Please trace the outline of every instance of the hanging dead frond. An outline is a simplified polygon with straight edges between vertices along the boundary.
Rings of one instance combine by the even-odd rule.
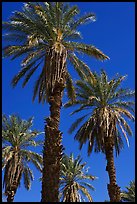
[[[55,87],[55,83],[63,80],[65,84],[66,63],[67,53],[67,52],[63,45],[55,43],[52,47],[48,50],[46,58],[45,71],[45,76],[49,76],[46,79],[46,85],[47,97],[51,95],[52,94]]]

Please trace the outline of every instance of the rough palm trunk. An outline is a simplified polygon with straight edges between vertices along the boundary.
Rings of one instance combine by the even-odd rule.
[[[74,190],[73,183],[72,186],[71,184],[67,195],[66,196],[64,201],[62,202],[80,202],[79,196],[78,196],[76,192],[75,194],[75,188]]]
[[[14,191],[10,191],[8,194],[7,198],[7,202],[13,202],[15,194],[14,195]]]
[[[68,194],[67,194],[64,202],[71,202],[71,189],[69,189]],[[70,186],[70,188],[71,188],[71,187]]]
[[[7,202],[13,202],[14,198],[15,195],[20,182],[21,177],[23,169],[22,166],[21,162],[21,158],[19,157],[18,152],[15,152],[14,156],[13,157],[9,162],[5,170],[5,178],[3,179],[7,180],[5,188],[5,193],[7,196]]]
[[[12,185],[11,185],[9,190],[7,192],[7,202],[13,202],[14,200],[15,195],[18,187],[18,184],[15,180]]]
[[[107,162],[106,171],[108,171],[109,178],[110,182],[110,184],[108,184],[108,191],[110,199],[110,202],[120,202],[121,199],[120,194],[120,188],[116,183],[116,173],[114,163],[114,158],[113,153],[114,145],[113,138],[111,137],[107,137],[105,141],[105,150]]]
[[[63,91],[65,87],[65,72],[66,66],[65,68],[66,63],[65,58],[66,60],[66,54],[63,53],[65,52],[58,53],[51,51],[50,53],[51,55],[49,61],[53,60],[49,64],[50,67],[53,71],[53,73],[49,75],[49,74],[46,76],[51,76],[51,81],[47,81],[48,88],[48,90],[51,85],[51,93],[48,99],[48,101],[50,105],[50,115],[51,116],[46,119],[45,132],[45,142],[43,152],[43,169],[42,188],[42,202],[59,202],[59,188],[60,168],[60,164],[62,156],[62,152],[63,148],[62,143],[62,134],[59,130],[60,115],[60,111],[62,103],[62,97]],[[56,66],[54,67],[51,66]]]

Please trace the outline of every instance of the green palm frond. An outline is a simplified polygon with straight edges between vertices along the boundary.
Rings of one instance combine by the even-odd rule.
[[[29,174],[28,168],[24,168],[23,173],[23,177],[24,185],[27,190],[30,190],[31,186],[31,184]]]
[[[135,91],[134,91],[127,89],[123,89],[121,88],[118,90],[113,94],[111,96],[109,99],[110,104],[111,103],[115,101],[127,100],[133,98],[135,95]]]
[[[34,160],[39,163],[42,164],[42,156],[40,154],[33,152],[29,150],[21,150],[22,153],[25,157],[26,155],[27,160],[31,160],[29,161]]]
[[[130,202],[135,202],[135,181],[131,181],[129,185],[129,186],[126,187],[126,190],[121,192],[122,201],[125,202],[123,201]]]
[[[133,112],[134,114],[135,110],[135,107],[134,109],[135,102],[133,101],[119,101],[112,103],[111,107],[112,106],[116,107],[114,106],[119,107],[126,108],[128,110]]]
[[[70,62],[73,66],[80,77],[83,78],[84,75],[85,77],[85,74],[81,68],[81,63],[80,65],[77,61],[76,55],[73,53],[69,53],[68,58]]]
[[[122,148],[123,149],[124,148],[124,144],[120,133],[119,130],[116,130],[116,135],[114,143],[115,145],[116,152],[116,156],[118,156]]]
[[[90,183],[84,182],[80,182],[80,184],[86,187],[87,187],[92,190],[96,190],[95,189]]]
[[[71,19],[73,19],[73,15],[74,16],[79,13],[79,10],[77,6],[72,6],[74,7],[69,8],[67,12],[65,13],[63,17],[64,17],[63,22],[64,26],[65,25],[70,22]]]
[[[65,37],[68,41],[68,39],[73,40],[76,39],[74,40],[78,39],[76,40],[81,39],[82,39],[82,36],[80,32],[79,31],[71,30],[68,32],[70,33],[66,32],[67,37]]]
[[[68,97],[72,102],[75,101],[76,97],[75,89],[73,83],[73,81],[69,73],[67,73],[66,85],[67,93]]]
[[[96,21],[96,19],[95,14],[91,13],[87,13],[89,14],[85,14],[85,15],[81,17],[77,20],[73,22],[72,21],[71,28],[72,30],[75,29],[82,24],[84,24],[90,21]]]
[[[99,60],[105,60],[110,58],[104,54],[103,53],[103,52],[98,49],[94,46],[93,45],[89,45],[81,43],[71,42],[70,44],[70,48],[81,53],[83,53],[89,56],[94,57]]]
[[[5,146],[7,147],[3,147],[2,150],[2,171],[4,169],[8,161],[12,158],[13,154],[13,151],[11,150],[11,146]]]
[[[5,193],[9,191],[11,185],[12,186],[15,182],[16,184],[16,188],[18,188],[20,184],[21,179],[24,178],[24,184],[26,189],[29,190],[31,186],[31,182],[34,178],[33,173],[29,166],[28,167],[29,162],[32,162],[37,169],[41,171],[42,167],[42,156],[39,154],[34,152],[27,149],[28,148],[32,146],[37,146],[42,144],[43,142],[39,140],[35,142],[35,139],[38,135],[42,133],[36,130],[31,130],[31,128],[33,124],[33,117],[32,117],[27,120],[22,120],[18,115],[14,114],[10,116],[9,117],[3,114],[2,119],[2,141],[3,145],[2,152],[2,167],[4,171],[3,187],[5,187]]]
[[[18,73],[17,76],[16,74],[12,80],[12,86],[15,87],[19,81],[26,73],[30,71],[35,64],[37,60],[34,60],[33,62],[28,65],[24,66]]]
[[[34,180],[34,176],[32,171],[29,167],[27,168],[29,175],[29,176],[32,182]]]
[[[88,22],[95,21],[95,14],[89,13],[79,17],[77,14],[80,12],[77,6],[71,6],[67,3],[61,2],[26,2],[22,8],[22,11],[15,11],[13,15],[10,18],[8,22],[3,22],[3,28],[6,32],[4,39],[11,43],[3,49],[3,57],[11,57],[12,60],[22,56],[21,68],[22,68],[14,78],[13,77],[12,84],[14,88],[22,78],[24,78],[23,87],[25,86],[32,76],[34,74],[35,74],[42,65],[43,67],[40,72],[34,87],[33,98],[33,102],[37,95],[39,102],[43,103],[48,100],[49,95],[54,91],[55,82],[61,80],[59,79],[66,76],[62,74],[68,73],[67,67],[67,63],[70,61],[78,73],[80,77],[88,75],[93,80],[94,77],[86,63],[84,62],[76,56],[77,52],[86,54],[100,60],[106,60],[110,58],[94,46],[76,42],[72,41],[81,38],[81,34],[78,30],[78,27]],[[69,98],[75,99],[75,95],[74,88],[71,77],[67,74],[66,81],[66,86]],[[44,65],[40,64],[44,59]],[[48,79],[52,79],[51,85]],[[55,56],[58,55],[58,58]],[[62,70],[63,64],[64,66]]]
[[[69,130],[70,135],[78,126],[85,118],[87,115],[90,115],[88,114],[85,115],[77,119],[72,125]],[[81,109],[80,108],[80,110],[81,110]]]
[[[87,121],[85,121],[80,127],[79,118],[74,122],[71,127],[71,134],[79,125],[79,128],[75,135],[75,139],[79,141],[80,149],[81,149],[83,145],[88,141],[88,155],[92,153],[93,147],[95,152],[104,151],[104,137],[113,133],[114,135],[114,140],[116,155],[119,155],[120,151],[123,147],[122,134],[123,134],[129,146],[128,136],[132,135],[132,131],[129,125],[127,120],[135,121],[134,112],[134,106],[135,102],[134,102],[133,98],[136,92],[125,88],[120,88],[122,81],[126,78],[118,75],[113,79],[109,80],[107,75],[105,71],[101,69],[101,74],[99,75],[95,72],[93,73],[94,77],[94,81],[89,77],[84,74],[81,78],[81,80],[76,81],[76,99],[73,103],[70,101],[65,104],[65,107],[69,107],[73,106],[75,108],[71,115],[75,113],[80,112],[83,110],[86,110],[90,117],[87,117]]]
[[[33,67],[28,73],[25,78],[22,86],[24,87],[28,82],[31,77],[37,69],[41,63],[41,61],[38,65],[37,63],[37,66]]]
[[[82,185],[78,185],[79,190],[83,193],[82,194],[88,198],[89,202],[93,202],[93,200],[90,194],[86,188]]]
[[[63,159],[62,160],[61,167],[60,186],[60,198],[62,201],[63,202],[81,202],[82,198],[81,190],[85,198],[86,195],[89,201],[92,201],[92,198],[89,191],[86,189],[92,190],[95,188],[87,181],[95,180],[93,179],[97,178],[86,172],[85,167],[86,163],[82,163],[82,159],[79,155],[77,158],[74,158],[73,154],[71,152],[70,156],[64,155]]]

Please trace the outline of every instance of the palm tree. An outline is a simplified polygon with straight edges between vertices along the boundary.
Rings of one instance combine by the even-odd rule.
[[[122,191],[121,194],[122,201],[133,202],[135,202],[135,181],[131,181],[129,185],[129,186],[126,187],[127,190],[126,191]]]
[[[94,147],[94,152],[103,152],[106,156],[107,163],[106,170],[108,173],[110,181],[110,184],[108,184],[108,191],[110,198],[111,202],[120,202],[120,188],[116,182],[116,175],[114,163],[114,159],[113,152],[115,147],[116,153],[117,156],[122,148],[123,148],[122,133],[126,139],[128,146],[129,144],[127,134],[132,136],[132,131],[125,118],[130,119],[134,122],[134,115],[133,117],[134,110],[133,106],[135,101],[129,99],[134,96],[135,92],[128,89],[120,88],[121,83],[125,78],[125,76],[117,76],[113,79],[109,81],[105,72],[106,71],[101,70],[101,75],[94,73],[94,81],[89,77],[85,77],[85,80],[80,80],[76,82],[77,90],[77,97],[76,101],[72,104],[71,100],[65,105],[66,107],[75,106],[73,105],[80,107],[70,114],[74,114],[84,110],[86,111],[86,114],[76,120],[72,125],[69,130],[71,134],[83,121],[83,123],[76,133],[75,139],[79,141],[81,150],[84,143],[88,142],[88,155],[90,155]]]
[[[81,157],[79,155],[75,160],[73,154],[70,154],[70,156],[64,155],[62,160],[61,167],[60,186],[60,198],[62,199],[61,202],[80,202],[84,201],[84,199],[81,195],[85,196],[88,198],[89,202],[92,202],[93,200],[88,190],[88,188],[92,190],[94,190],[94,187],[89,183],[88,182],[95,179],[96,177],[93,176],[88,173],[88,167],[86,170],[85,167],[86,163],[81,163],[82,161]]]
[[[62,104],[63,91],[66,86],[68,96],[72,101],[75,100],[75,92],[71,76],[68,71],[67,67],[68,61],[72,64],[79,75],[86,74],[93,76],[89,71],[89,67],[82,61],[79,58],[76,54],[79,53],[83,53],[89,56],[94,57],[99,60],[104,60],[109,59],[106,55],[94,46],[75,41],[81,38],[81,35],[77,29],[79,25],[87,23],[87,21],[95,21],[95,16],[92,12],[81,17],[77,17],[79,10],[77,6],[70,7],[69,5],[62,2],[45,2],[41,3],[35,2],[29,2],[24,5],[22,12],[15,11],[9,22],[3,22],[3,29],[4,29],[10,32],[5,35],[5,39],[9,41],[11,40],[13,44],[4,48],[4,57],[8,57],[12,56],[12,60],[20,56],[24,56],[21,65],[22,68],[17,75],[13,78],[12,83],[14,88],[23,76],[25,78],[22,86],[24,87],[36,70],[41,69],[40,73],[34,86],[33,99],[34,100],[38,94],[39,102],[48,102],[50,105],[50,116],[46,118],[45,133],[45,142],[43,152],[43,168],[42,191],[42,202],[58,202],[59,177],[60,167],[60,162],[62,155],[62,151],[63,147],[61,143],[62,138],[62,134],[59,130],[60,112]]]
[[[28,191],[31,187],[31,182],[34,178],[33,173],[29,166],[29,162],[33,163],[36,168],[41,171],[42,169],[42,156],[39,154],[29,150],[28,148],[32,146],[35,147],[41,144],[41,141],[35,141],[36,136],[40,134],[40,132],[36,130],[31,131],[33,130],[30,129],[33,124],[33,118],[31,118],[26,121],[27,120],[22,120],[19,116],[15,115],[13,115],[9,116],[9,118],[5,115],[3,115],[2,118],[2,169],[4,169],[3,189],[4,187],[5,189],[5,193],[3,194],[7,196],[7,202],[13,202],[16,192],[20,184],[21,179],[23,178],[25,187]]]

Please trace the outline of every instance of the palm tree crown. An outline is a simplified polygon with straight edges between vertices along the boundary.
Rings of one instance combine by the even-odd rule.
[[[104,137],[108,137],[112,135],[114,136],[114,140],[116,153],[118,155],[122,147],[123,149],[122,132],[126,140],[129,145],[127,134],[132,136],[132,131],[125,118],[125,117],[134,121],[134,115],[133,117],[134,109],[134,101],[130,98],[134,97],[135,91],[128,90],[120,87],[121,83],[125,78],[125,76],[117,76],[113,79],[109,81],[105,72],[102,69],[101,75],[94,73],[94,81],[89,77],[85,77],[85,81],[80,81],[80,80],[76,82],[77,88],[77,99],[75,103],[69,102],[65,105],[67,107],[75,105],[76,106],[81,106],[70,114],[74,114],[84,110],[88,113],[79,118],[74,122],[69,130],[70,133],[72,133],[84,119],[88,117],[88,118],[76,133],[75,138],[80,142],[80,149],[82,146],[88,139],[88,155],[92,152],[94,146],[95,153],[96,152],[100,151],[104,152]]]
[[[96,178],[88,173],[88,169],[84,169],[86,163],[81,163],[82,160],[80,156],[78,156],[75,160],[73,155],[72,153],[69,157],[66,155],[65,154],[62,160],[61,168],[60,185],[60,198],[63,200],[60,202],[79,202],[84,201],[84,197],[86,196],[91,203],[93,201],[91,196],[88,190],[88,188],[92,190],[94,190],[94,187],[87,181],[93,180]],[[83,198],[82,196],[83,194]]]
[[[4,57],[12,56],[12,60],[20,56],[24,56],[21,65],[22,68],[18,74],[13,78],[12,83],[13,86],[16,86],[19,80],[23,77],[25,77],[23,84],[23,88],[25,86],[35,71],[42,65],[43,67],[37,80],[34,87],[33,101],[38,93],[39,102],[44,102],[52,93],[55,86],[55,82],[60,80],[63,74],[65,77],[66,87],[68,91],[68,97],[74,100],[75,96],[74,89],[72,82],[72,79],[65,65],[66,59],[68,59],[74,66],[79,75],[82,75],[83,72],[90,73],[87,65],[77,57],[76,53],[83,53],[101,60],[110,59],[98,49],[92,45],[88,45],[83,43],[76,42],[76,40],[81,38],[81,34],[77,29],[80,25],[85,23],[88,21],[95,21],[95,16],[92,12],[76,19],[77,15],[79,11],[77,6],[70,7],[69,5],[62,2],[45,2],[41,3],[35,2],[29,2],[24,4],[23,11],[21,12],[15,11],[9,22],[3,22],[3,28],[9,32],[4,36],[5,40],[14,42],[14,45],[9,45],[4,48]],[[60,66],[60,61],[62,62]]]
[[[11,115],[9,118],[5,115],[3,115],[2,118],[2,168],[5,169],[4,174],[3,187],[5,187],[5,192],[6,196],[11,191],[14,186],[15,186],[16,191],[20,183],[22,177],[24,181],[24,185],[27,190],[29,190],[31,186],[31,182],[34,178],[33,173],[29,166],[29,162],[33,163],[36,168],[41,171],[42,169],[42,156],[39,154],[29,150],[28,148],[32,146],[35,147],[41,144],[42,143],[41,141],[37,141],[37,143],[34,139],[41,133],[39,131],[30,129],[33,123],[33,117],[28,120],[22,120],[19,116],[15,115]]]
[[[121,83],[125,77],[121,76],[115,78],[109,81],[105,72],[102,69],[101,75],[94,73],[92,78],[88,76],[84,77],[84,81],[77,81],[77,100],[72,104],[72,100],[65,105],[68,107],[72,105],[77,105],[81,106],[79,108],[72,112],[72,114],[85,110],[88,112],[85,115],[77,119],[72,125],[69,131],[71,133],[77,128],[80,123],[84,122],[77,132],[75,138],[80,142],[80,148],[82,148],[82,145],[88,141],[88,155],[90,155],[94,147],[94,152],[102,152],[105,154],[107,162],[106,171],[108,171],[109,178],[110,182],[107,186],[110,199],[111,202],[120,202],[121,198],[120,188],[116,182],[116,173],[115,169],[113,152],[115,147],[116,153],[117,156],[123,147],[122,132],[126,139],[128,146],[129,144],[127,134],[132,136],[132,132],[130,127],[128,124],[126,119],[130,119],[134,121],[134,115],[133,117],[134,110],[133,106],[135,102],[130,98],[134,96],[135,92],[128,89],[124,89],[120,87]],[[88,118],[85,122],[84,120],[87,118]]]
[[[129,185],[129,186],[126,187],[127,190],[126,191],[122,191],[121,195],[122,199],[122,201],[133,202],[135,202],[135,181],[131,181]]]

